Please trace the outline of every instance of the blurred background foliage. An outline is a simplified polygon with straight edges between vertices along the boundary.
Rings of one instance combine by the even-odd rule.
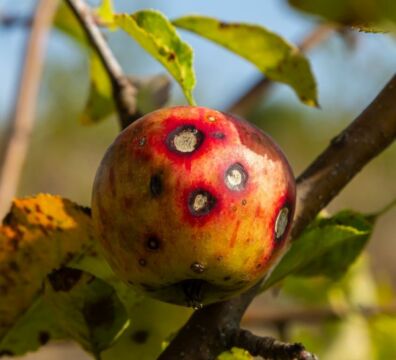
[[[289,341],[298,341],[325,360],[396,359],[396,304],[394,300],[396,287],[395,236],[396,208],[392,208],[378,220],[367,252],[341,280],[288,278],[283,286],[258,297],[245,316],[244,324],[260,334],[273,335]],[[312,109],[300,104],[290,89],[283,85],[274,85],[265,98],[250,111],[247,118],[269,133],[283,148],[297,176],[338,132],[363,110],[393,74],[396,67],[396,42],[390,35],[345,32],[337,33],[308,53],[318,84],[321,109]],[[105,150],[119,131],[115,117],[93,126],[83,126],[77,121],[88,93],[87,56],[65,35],[54,31],[51,37],[34,133],[18,194],[22,196],[43,192],[58,194],[89,206],[93,176]],[[203,0],[141,1],[115,0],[116,10],[130,12],[145,8],[159,9],[171,18],[191,13],[199,13],[230,20],[244,21],[262,24],[295,43],[311,31],[316,25],[317,19],[295,11],[285,1],[269,0],[247,0],[242,4],[236,0],[221,1]],[[180,32],[195,50],[195,63],[198,84],[195,93],[198,104],[224,110],[260,77],[259,72],[251,65],[222,49],[191,34]],[[379,210],[396,197],[396,148],[394,144],[366,167],[328,207],[330,213],[347,208],[369,213]],[[0,28],[0,132],[10,116],[22,57],[26,28]],[[126,71],[135,76],[146,76],[165,72],[163,68],[122,33],[106,33],[112,48]],[[40,352],[26,357],[30,359],[56,359],[83,358],[87,357],[76,347],[51,345]],[[36,1],[15,2],[11,0],[0,0],[0,12],[29,16]],[[170,105],[186,103],[180,89],[173,83]],[[152,322],[159,321],[153,318],[138,321],[140,331],[149,329]],[[140,333],[141,346],[147,346],[151,343]],[[130,358],[151,359],[151,353]],[[157,348],[161,337],[156,334]],[[165,313],[169,305],[161,305]],[[161,330],[162,337],[167,331]],[[91,6],[98,1],[90,1]]]

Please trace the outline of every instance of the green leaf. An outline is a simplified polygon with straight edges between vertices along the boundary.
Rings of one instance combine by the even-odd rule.
[[[114,16],[115,24],[125,31],[132,37],[148,52],[156,59],[164,65],[181,86],[188,101],[191,105],[195,104],[192,93],[195,83],[195,75],[193,67],[193,50],[189,45],[181,40],[173,26],[165,16],[159,12],[154,10],[144,10],[131,14],[118,14]]]
[[[98,57],[95,53],[92,52],[89,60],[90,64],[90,84],[89,95],[84,109],[80,117],[81,123],[85,125],[95,124],[107,118],[115,112],[115,105],[113,100],[112,85],[107,73]]]
[[[59,324],[65,332],[98,358],[101,352],[110,347],[129,325],[129,320],[125,308],[117,296],[115,290],[105,282],[89,274],[76,269],[66,268],[62,268],[55,271],[49,275],[45,285],[45,298],[52,309]]]
[[[133,288],[127,285],[116,276],[106,261],[102,256],[98,247],[93,247],[70,263],[68,266],[74,269],[77,269],[86,273],[93,275],[97,278],[102,280],[112,287],[116,292],[118,297],[128,311],[136,304],[137,304],[145,298],[141,294],[136,292]]]
[[[350,0],[318,0],[314,1],[308,0],[289,0],[289,4],[302,11],[321,16],[331,21],[338,22],[342,24],[351,26],[365,32],[386,32],[394,28],[396,20],[396,2],[387,0],[362,0],[358,1]]]
[[[222,353],[222,354],[218,356],[217,360],[252,360],[253,358],[249,353],[249,352],[243,349],[237,348],[235,347],[230,350]]]
[[[58,196],[41,194],[29,198],[15,199],[11,209],[0,227],[0,287],[1,291],[0,302],[0,342],[37,299],[42,288],[42,284],[48,273],[68,262],[91,246],[94,238],[91,219],[86,209]]]
[[[102,0],[101,5],[97,8],[96,13],[96,14],[104,25],[106,25],[109,29],[113,30],[115,29],[114,18],[114,8],[112,0]]]
[[[113,100],[112,87],[111,81],[96,51],[92,49],[86,36],[75,16],[66,4],[63,1],[60,5],[55,18],[54,25],[57,29],[69,36],[78,46],[88,53],[90,85],[88,97],[80,118],[81,123],[85,125],[95,124],[111,115],[115,112],[115,105]],[[98,13],[99,18],[111,28],[111,24],[106,23],[113,18],[112,11],[112,2],[104,0],[99,8]]]
[[[67,35],[71,38],[80,46],[87,49],[89,43],[83,30],[80,24],[73,13],[67,5],[65,1],[62,1],[59,5],[53,23],[54,27]]]
[[[7,333],[0,341],[0,355],[8,355],[19,356],[31,351],[35,351],[41,346],[52,340],[59,339],[67,337],[59,327],[51,311],[40,297],[23,315],[18,321]]]
[[[132,323],[125,332],[115,344],[115,345],[102,354],[102,360],[130,360],[133,353],[133,359],[146,360],[151,360],[156,359],[163,350],[164,343],[172,334],[176,333],[187,320],[193,311],[188,308],[168,304],[145,297],[144,301],[139,302],[129,309],[129,315]]]
[[[366,217],[358,213],[350,211],[343,211],[330,218],[320,218],[314,221],[304,232],[298,239],[293,242],[289,250],[267,279],[263,282],[262,289],[264,290],[291,274],[305,276],[311,276],[322,275],[335,278],[345,273],[347,269],[353,262],[361,252],[366,244],[372,231],[372,223],[367,220]]]
[[[181,28],[191,31],[220,45],[241,56],[255,65],[270,79],[290,85],[294,90],[302,102],[310,106],[317,106],[317,92],[315,80],[308,61],[297,48],[278,35],[261,26],[241,23],[225,23],[213,18],[195,15],[183,17],[175,20],[173,24]]]

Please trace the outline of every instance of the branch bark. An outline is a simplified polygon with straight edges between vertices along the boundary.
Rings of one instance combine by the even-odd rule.
[[[367,163],[393,142],[396,137],[396,74],[384,88],[376,98],[348,127],[332,140],[328,147],[303,173],[297,180],[297,207],[296,216],[292,230],[292,239],[296,239],[322,208],[328,204],[338,193],[360,170]],[[260,289],[256,286],[240,296],[228,301],[211,305],[195,312],[190,319],[160,356],[159,360],[209,360],[216,359],[217,355],[233,346],[231,333],[239,329],[239,323],[246,309]]]
[[[261,77],[238,99],[231,105],[230,105],[226,111],[240,116],[245,116],[270,88],[273,83],[271,80],[265,77]],[[312,32],[307,35],[298,46],[301,52],[306,52],[324,42],[333,33],[335,29],[334,25],[326,24],[321,24],[315,28]]]
[[[35,115],[36,105],[36,99],[38,93],[47,38],[58,3],[57,0],[41,0],[38,4],[35,11],[35,15],[32,21],[32,26],[29,38],[26,47],[23,68],[19,86],[18,96],[15,105],[13,115],[6,131],[6,139],[2,148],[0,162],[0,219],[2,219],[8,210],[12,199],[16,192],[26,156]]]
[[[136,108],[136,95],[137,91],[135,87],[125,74],[117,60],[114,56],[105,39],[97,25],[93,17],[91,8],[85,4],[84,0],[65,0],[76,17],[84,31],[92,46],[97,53],[112,82],[113,96],[118,110],[120,125],[122,129],[126,127],[135,120]]]
[[[232,334],[231,338],[231,342],[234,346],[248,350],[251,355],[256,356],[260,356],[265,359],[288,360],[319,360],[316,356],[306,351],[303,345],[299,343],[295,343],[291,344],[279,341],[271,337],[260,337],[253,334],[249,331],[243,329],[239,329]]]

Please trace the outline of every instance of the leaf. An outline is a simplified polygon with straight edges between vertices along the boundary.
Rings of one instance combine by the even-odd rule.
[[[144,78],[133,77],[132,80],[138,91],[137,94],[137,106],[139,113],[146,114],[162,107],[166,104],[169,99],[170,95],[170,89],[171,85],[168,76],[160,74]]]
[[[0,359],[2,355],[11,355],[15,356],[22,355],[30,351],[34,351],[46,344],[51,340],[65,338],[66,336],[62,330],[59,327],[53,315],[47,305],[39,298],[22,316],[0,341]]]
[[[49,275],[45,285],[45,299],[53,310],[57,320],[64,331],[72,338],[73,338],[85,348],[99,358],[100,353],[112,345],[117,338],[122,334],[129,324],[129,320],[125,308],[117,296],[115,290],[103,281],[89,274],[76,269],[68,268],[62,268],[53,272]]]
[[[97,55],[92,52],[89,60],[90,74],[90,86],[88,98],[80,118],[81,123],[85,125],[95,124],[107,118],[115,112],[115,106],[113,96],[112,85],[107,73]]]
[[[129,314],[131,321],[130,326],[115,344],[115,345],[102,354],[102,360],[130,360],[133,353],[133,359],[146,360],[152,360],[157,358],[163,349],[163,343],[173,334],[178,331],[192,313],[191,309],[165,303],[148,298],[143,299],[145,300],[136,304],[129,309]]]
[[[132,37],[148,52],[156,59],[161,62],[181,86],[188,101],[191,105],[195,104],[192,93],[195,83],[195,75],[193,67],[193,50],[189,45],[181,40],[173,26],[165,16],[159,12],[154,10],[144,10],[131,14],[118,14],[114,16],[115,24],[125,31]]]
[[[67,5],[65,1],[62,1],[59,5],[53,23],[54,27],[67,35],[71,38],[80,46],[84,48],[88,48],[89,44],[84,31],[83,30],[78,21],[73,13]]]
[[[106,118],[115,112],[115,107],[112,90],[112,83],[96,51],[92,49],[88,40],[78,21],[73,13],[63,1],[59,7],[55,17],[54,26],[61,31],[70,37],[79,47],[88,52],[90,86],[87,100],[83,110],[80,116],[81,123],[85,125],[95,124]],[[111,15],[112,7],[111,1],[104,0],[98,10],[98,16],[105,22],[109,21]]]
[[[366,244],[372,231],[372,224],[362,215],[358,213],[350,211],[343,211],[330,218],[320,218],[314,221],[304,232],[298,239],[293,242],[289,250],[262,285],[263,290],[267,289],[290,274],[305,276],[315,276],[322,275],[330,277],[337,277],[343,274],[361,252]]]
[[[217,360],[252,360],[253,358],[249,353],[249,352],[243,349],[237,348],[235,347],[230,350],[222,353],[222,354],[218,356]]]
[[[387,0],[362,0],[358,1],[350,0],[318,0],[314,1],[308,0],[289,0],[289,4],[302,11],[321,16],[331,21],[335,21],[345,25],[349,25],[362,31],[371,32],[386,32],[392,28],[391,22],[396,23],[396,2]]]
[[[294,90],[302,102],[310,106],[317,106],[317,93],[316,84],[308,61],[297,48],[278,35],[261,26],[241,23],[226,23],[210,17],[194,15],[180,18],[172,22],[176,26],[193,32],[214,42],[241,56],[255,65],[270,79],[290,85]]]
[[[101,4],[96,10],[96,14],[104,25],[111,30],[113,30],[116,28],[114,22],[114,8],[112,0],[102,0]]]
[[[68,264],[69,267],[94,275],[97,278],[102,280],[112,287],[116,292],[118,297],[125,307],[128,310],[145,298],[141,294],[136,292],[133,288],[127,285],[116,276],[108,264],[100,253],[98,246],[95,246],[78,257]]]
[[[35,301],[41,289],[43,281],[48,273],[73,259],[78,254],[91,245],[94,236],[90,216],[86,209],[70,201],[57,196],[40,194],[34,197],[14,200],[11,210],[5,218],[0,229],[0,287],[1,291],[0,302],[0,341]]]

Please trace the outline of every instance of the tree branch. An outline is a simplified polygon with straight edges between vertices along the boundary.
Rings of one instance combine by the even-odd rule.
[[[236,347],[242,348],[248,350],[251,355],[256,356],[260,356],[265,359],[284,360],[317,360],[316,356],[306,351],[303,345],[299,343],[295,343],[291,344],[279,341],[271,337],[260,337],[253,334],[249,331],[243,329],[239,329],[231,335],[231,344]]]
[[[36,106],[36,102],[42,70],[43,60],[47,38],[57,6],[57,0],[40,0],[35,11],[35,15],[32,21],[32,27],[26,47],[23,68],[19,86],[18,96],[15,105],[13,115],[6,131],[5,141],[2,147],[0,162],[0,219],[2,219],[8,210],[12,199],[16,192],[19,182],[20,175],[24,164],[34,120]]]
[[[257,103],[270,88],[273,83],[273,81],[265,77],[262,77],[257,81],[239,98],[231,105],[230,105],[226,111],[235,114],[242,116],[246,115],[250,110]],[[326,24],[320,24],[313,31],[306,36],[298,46],[301,52],[306,52],[324,42],[333,32],[335,30],[334,25]]]
[[[92,46],[98,55],[111,80],[113,89],[113,96],[117,106],[121,128],[125,128],[135,119],[136,107],[136,89],[129,79],[123,72],[122,68],[113,54],[96,23],[93,17],[91,8],[85,4],[84,0],[65,0],[70,8],[73,12],[86,34]]]
[[[297,180],[297,211],[292,230],[292,239],[296,239],[322,208],[328,204],[338,193],[359,171],[366,164],[395,140],[396,136],[396,74],[370,105],[339,135],[331,142],[329,146],[308,168]],[[232,344],[229,334],[238,329],[240,321],[246,309],[260,289],[258,284],[240,296],[228,301],[207,306],[200,310],[196,311],[170,344],[160,356],[158,360],[211,360],[216,358],[218,354],[228,349]]]

